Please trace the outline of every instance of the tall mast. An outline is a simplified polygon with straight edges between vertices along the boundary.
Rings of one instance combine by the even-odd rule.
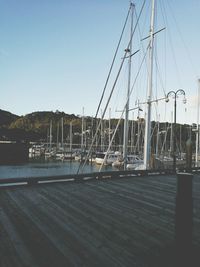
[[[101,140],[101,146],[100,144],[101,148],[101,151],[104,151],[104,125],[103,116],[103,112],[101,108],[101,131],[100,134],[101,138],[100,142]]]
[[[84,127],[84,106],[82,109],[82,127],[81,132],[82,130],[81,135],[81,150],[83,151],[84,146],[83,141]]]
[[[171,126],[170,141],[170,156],[172,156],[173,146],[173,111],[171,111]]]
[[[61,119],[61,144],[62,150],[64,148],[64,144],[63,139],[64,141],[63,134],[63,116]]]
[[[50,120],[50,134],[49,132],[50,138],[50,151],[52,148],[52,120]]]
[[[70,123],[70,152],[72,152],[72,120]]]
[[[131,131],[131,152],[135,151],[134,150],[134,131],[135,127],[133,126],[135,126],[134,121],[134,113],[133,111],[132,116]]]
[[[195,159],[196,163],[196,167],[198,164],[198,160],[199,144],[199,113],[200,97],[200,79],[198,79],[198,93],[197,108],[197,121],[196,136],[196,155]]]
[[[111,141],[111,108],[109,108],[109,145]]]
[[[153,70],[153,54],[154,34],[154,22],[155,4],[155,0],[152,0],[151,22],[150,27],[150,37],[149,52],[149,56],[148,81],[147,103],[146,119],[145,124],[145,130],[144,149],[144,163],[145,169],[149,169],[150,168],[150,164],[151,144],[151,110],[152,90]]]
[[[160,115],[159,113],[157,126],[157,131],[156,146],[156,159],[158,157],[158,153],[159,151],[158,152],[159,148],[159,138],[160,124]]]
[[[133,13],[134,5],[131,1],[130,3],[131,13],[131,27],[130,38],[129,47],[125,50],[128,52],[129,56],[129,61],[128,78],[127,95],[125,110],[124,130],[123,143],[123,151],[124,165],[124,169],[126,169],[127,159],[127,153],[128,139],[128,135],[129,121],[128,123],[129,115],[129,99],[130,95],[131,77],[131,63],[132,45],[133,25]]]
[[[59,120],[57,123],[57,131],[56,144],[57,150],[59,147]]]

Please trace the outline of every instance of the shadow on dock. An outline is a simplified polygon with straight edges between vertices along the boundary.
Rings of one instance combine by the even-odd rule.
[[[180,260],[177,264],[177,250],[175,242],[175,227],[176,193],[177,181],[176,176],[171,174],[165,175],[160,174],[155,176],[151,175],[147,176],[132,176],[115,179],[93,179],[82,182],[74,182],[43,184],[19,187],[1,188],[0,193],[1,213],[0,220],[1,238],[0,249],[1,253],[0,266],[4,267],[23,266],[45,267],[80,266],[107,266],[111,267],[120,266],[130,267],[135,266],[141,267],[145,266],[154,267],[160,266],[168,267],[179,266]],[[200,175],[195,175],[193,181],[193,232],[192,237],[193,243],[190,258],[190,267],[200,266],[199,252],[200,246],[200,198]]]

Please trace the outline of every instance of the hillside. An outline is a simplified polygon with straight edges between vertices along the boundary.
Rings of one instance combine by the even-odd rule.
[[[39,142],[50,142],[50,126],[51,124],[52,142],[61,142],[62,136],[62,118],[63,120],[63,141],[69,143],[70,141],[70,125],[72,126],[73,144],[78,144],[80,147],[82,132],[82,118],[73,114],[67,114],[63,112],[55,111],[57,112],[49,111],[40,111],[31,113],[24,116],[18,116],[6,111],[0,110],[0,141],[5,140],[24,141],[28,142],[32,141]],[[194,146],[195,144],[195,134],[188,125],[183,125],[177,124],[176,129],[177,143],[178,149],[185,151],[185,143],[191,136]],[[95,125],[99,119],[95,122],[92,117],[85,117],[84,120],[83,130],[84,134],[83,137],[87,148],[90,143],[95,132],[96,127]],[[163,146],[163,142],[165,142],[165,146],[169,149],[171,137],[171,124],[163,122],[159,124],[159,147]],[[105,146],[109,141],[109,124],[108,120],[104,120],[101,124],[98,135],[97,134],[98,143],[99,145],[103,139]],[[138,121],[132,121],[129,125],[129,140],[134,140],[136,147],[138,132]],[[123,121],[122,119],[113,141],[113,145],[118,145],[123,143]],[[158,126],[157,122],[152,122],[152,134],[153,132],[151,143],[155,151],[157,144],[158,136],[157,134]],[[113,133],[118,121],[117,119],[111,119],[110,126],[111,124],[111,132]],[[140,128],[140,132],[144,133],[144,119],[139,120]],[[143,146],[142,142],[139,146]],[[181,144],[180,141],[180,135],[181,137]]]
[[[7,111],[1,110],[0,108],[0,128],[5,127],[7,127],[13,122],[17,120],[20,117]]]
[[[31,113],[24,116],[19,116],[12,114],[6,111],[1,111],[2,118],[2,122],[6,120],[7,124],[0,124],[0,140],[5,140],[26,141],[49,142],[50,128],[50,123],[52,126],[52,142],[61,142],[62,122],[63,118],[63,134],[64,142],[69,142],[70,134],[70,125],[72,125],[73,141],[75,143],[80,144],[81,142],[82,122],[82,118],[73,114],[67,114],[63,112],[41,111]],[[92,125],[96,125],[95,124],[94,120],[90,117],[85,116],[83,125],[85,133],[84,140],[90,142],[95,130],[92,131]],[[122,142],[123,122],[120,125],[118,133],[116,134],[116,138],[115,143]],[[104,135],[106,135],[108,140],[108,122],[105,120],[102,127],[104,128]],[[111,124],[114,129],[118,120],[112,118]],[[10,120],[7,120],[8,114],[10,114]]]
[[[57,112],[47,111],[40,111],[31,113],[24,116],[18,116],[6,111],[0,110],[0,140],[14,140],[18,141],[22,140],[29,141],[43,141],[47,139],[48,131],[49,133],[50,122],[52,122],[52,133],[53,137],[61,134],[61,118],[63,118],[64,130],[66,134],[69,129],[70,122],[73,122],[73,126],[74,130],[79,132],[80,130],[81,121],[79,117],[72,114],[70,115],[63,112],[55,111]]]

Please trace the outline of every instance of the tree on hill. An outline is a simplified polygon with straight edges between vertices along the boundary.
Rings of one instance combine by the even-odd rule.
[[[19,118],[20,117],[7,111],[1,110],[0,108],[0,128],[2,127],[6,127],[10,125],[12,122]]]

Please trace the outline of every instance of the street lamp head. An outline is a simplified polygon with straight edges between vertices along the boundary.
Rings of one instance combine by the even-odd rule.
[[[169,98],[167,96],[165,99],[166,104],[167,103],[169,102]]]
[[[183,100],[183,104],[186,104],[187,103],[187,99],[185,97]]]

